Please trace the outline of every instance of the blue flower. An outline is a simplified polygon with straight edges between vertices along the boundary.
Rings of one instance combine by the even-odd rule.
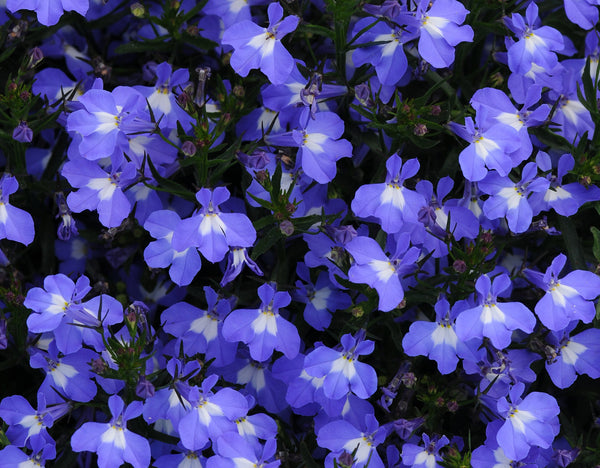
[[[272,354],[275,349],[284,353],[289,359],[293,359],[298,353],[301,341],[296,327],[279,314],[279,309],[288,305],[291,301],[290,295],[286,292],[278,292],[269,284],[264,284],[258,288],[258,294],[261,300],[261,306],[256,309],[236,309],[227,316],[223,325],[223,335],[226,340],[232,342],[241,341],[248,344],[252,358],[260,362],[267,360]]]
[[[283,37],[297,28],[299,17],[292,15],[283,19],[283,9],[280,4],[274,2],[269,5],[268,10],[269,24],[268,28],[263,28],[248,20],[241,21],[228,28],[223,34],[222,43],[234,47],[234,52],[230,60],[230,64],[238,74],[244,77],[248,75],[249,70],[259,68],[266,75],[272,84],[283,84],[291,73],[294,66],[294,59],[281,43]]]
[[[505,397],[499,399],[497,405],[498,412],[504,417],[505,421],[496,436],[498,444],[509,459],[520,460],[527,456],[532,446],[546,448],[550,447],[560,428],[558,417],[560,410],[555,398],[545,393],[539,392],[532,392],[522,399],[520,397],[526,387],[521,383],[517,383],[510,391],[510,404]]]
[[[150,464],[150,447],[148,441],[143,437],[127,429],[127,421],[136,417],[142,413],[142,402],[136,400],[126,407],[122,399],[116,395],[112,395],[108,401],[112,417],[108,423],[86,422],[74,433],[71,439],[71,447],[75,452],[88,451],[98,453],[98,467],[103,468],[115,468],[126,462],[131,464],[135,468],[144,468]]]
[[[341,339],[341,349],[332,349],[325,346],[319,346],[307,355],[304,362],[304,369],[309,376],[320,378],[324,377],[322,384],[325,396],[333,400],[338,400],[344,397],[351,391],[360,398],[365,399],[372,395],[377,390],[377,376],[375,370],[369,365],[358,361],[358,356],[370,354],[374,351],[374,341],[364,340],[364,333],[359,332],[356,338],[349,334],[343,335]]]
[[[566,264],[567,259],[564,254],[559,254],[552,262],[545,273],[537,272],[526,268],[523,273],[534,284],[546,292],[535,306],[535,312],[544,326],[554,331],[563,330],[572,320],[581,320],[585,323],[591,322],[595,316],[595,308],[592,300],[598,296],[600,289],[600,277],[592,272],[579,270],[573,271],[562,278],[558,278],[560,272]]]

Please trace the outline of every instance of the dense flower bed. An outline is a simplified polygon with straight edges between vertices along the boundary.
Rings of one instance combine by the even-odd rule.
[[[0,180],[0,468],[33,466],[234,467],[465,467],[486,468],[600,466],[600,331],[596,300],[600,292],[600,221],[599,41],[597,0],[496,1],[212,0],[119,1],[115,0],[7,0],[0,8],[0,164],[5,168]]]

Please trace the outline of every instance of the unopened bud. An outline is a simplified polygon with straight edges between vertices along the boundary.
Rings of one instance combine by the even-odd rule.
[[[453,268],[455,272],[459,273],[463,273],[465,272],[467,267],[465,262],[462,260],[458,259],[453,262]]]
[[[141,18],[145,15],[145,8],[141,3],[137,2],[135,2],[130,6],[130,10],[134,17]]]
[[[190,157],[196,154],[197,149],[193,142],[189,141],[186,141],[182,144],[181,149],[182,153],[186,156]]]
[[[239,85],[235,85],[232,90],[233,95],[239,98],[243,98],[245,95],[245,90],[243,86]]]
[[[428,133],[428,129],[426,125],[422,123],[418,123],[420,124],[416,124],[413,130],[413,133],[417,136],[423,136]]]
[[[294,226],[292,222],[288,220],[285,220],[281,222],[279,227],[280,227],[281,232],[286,236],[291,236],[294,232]]]

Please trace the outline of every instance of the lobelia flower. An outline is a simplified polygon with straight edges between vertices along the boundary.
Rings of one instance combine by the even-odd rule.
[[[268,9],[269,27],[263,28],[248,20],[241,21],[231,26],[223,33],[222,44],[230,45],[235,49],[229,61],[234,70],[241,76],[246,77],[250,70],[259,68],[267,77],[272,84],[283,84],[291,73],[294,66],[294,59],[281,43],[283,37],[297,28],[299,17],[292,15],[283,19],[283,9],[279,3],[270,3]]]
[[[240,341],[246,343],[250,350],[250,354],[254,360],[261,362],[267,360],[276,349],[292,360],[298,353],[301,341],[296,327],[279,314],[279,309],[288,305],[291,301],[290,295],[286,292],[277,292],[275,288],[269,284],[264,284],[258,288],[258,294],[261,300],[261,306],[256,309],[237,309],[231,312],[225,319],[223,325],[223,335],[226,340],[232,342]]]
[[[512,468],[516,466],[524,468],[536,468],[542,465],[535,462],[538,455],[537,447],[533,447],[525,458],[518,460],[508,458],[496,439],[497,432],[502,426],[502,420],[493,420],[487,424],[486,431],[486,440],[484,445],[478,447],[472,452],[471,463],[473,468],[487,468],[491,467],[498,468]]]
[[[442,460],[439,450],[450,443],[447,437],[443,435],[441,437],[437,436],[430,438],[427,434],[423,433],[422,438],[424,445],[424,447],[410,443],[405,443],[402,448],[402,461],[404,465],[414,468],[442,468],[437,462]]]
[[[121,164],[123,152],[128,152],[130,135],[141,133],[150,133],[156,128],[150,120],[145,97],[138,91],[130,87],[120,86],[110,92],[100,89],[91,89],[81,96],[78,101],[82,108],[71,113],[67,119],[67,130],[80,137],[74,139],[72,143],[83,158],[93,160],[114,156],[113,164]]]
[[[514,166],[529,158],[532,152],[533,148],[527,128],[542,125],[547,118],[551,109],[547,104],[541,104],[532,110],[528,110],[537,105],[541,97],[542,86],[534,85],[528,88],[524,97],[521,110],[517,110],[509,97],[500,90],[492,88],[485,88],[477,90],[470,101],[472,107],[483,116],[481,126],[487,128],[497,124],[509,125],[518,132],[520,146],[518,150],[510,154]]]
[[[71,210],[69,208],[63,192],[55,192],[55,201],[58,208],[58,213],[56,217],[61,219],[57,232],[58,239],[65,241],[70,239],[73,236],[78,236],[78,230],[75,221],[72,216]]]
[[[235,421],[239,435],[243,437],[250,442],[254,442],[258,439],[267,440],[276,438],[278,430],[277,424],[273,418],[263,413],[254,414],[245,416],[236,419]],[[250,395],[246,395],[249,410],[255,406],[255,399]]]
[[[344,123],[338,115],[332,112],[318,112],[313,119],[309,119],[305,127],[281,134],[270,134],[265,137],[266,142],[271,145],[280,146],[289,146],[299,148],[297,156],[296,168],[301,167],[305,174],[320,184],[326,184],[335,178],[337,169],[336,163],[339,159],[352,156],[352,145],[347,139],[340,139],[344,132]]]
[[[194,450],[203,449],[209,440],[215,441],[218,437],[230,432],[237,434],[237,428],[235,420],[246,415],[248,410],[248,403],[242,394],[231,388],[223,388],[215,393],[211,391],[219,377],[214,374],[207,377],[202,383],[201,388],[191,387],[188,398],[192,408],[179,420],[178,429],[182,444],[188,449]]]
[[[325,396],[335,401],[345,397],[351,390],[358,398],[367,399],[377,390],[377,376],[375,370],[369,365],[358,361],[358,356],[371,354],[374,349],[374,342],[370,340],[364,340],[365,330],[358,332],[356,337],[346,334],[342,336],[340,349],[332,349],[323,345],[318,347],[307,355],[304,361],[304,370],[308,376],[320,378],[324,378],[322,385]]]
[[[541,24],[538,15],[538,7],[533,1],[526,9],[525,19],[519,14],[513,13],[510,18],[504,17],[504,24],[517,36],[518,41],[508,47],[508,66],[512,72],[524,75],[529,72],[531,65],[535,64],[547,70],[554,68],[559,62],[554,51],[561,51],[566,47],[562,35],[558,30],[548,26],[537,27]]]
[[[227,265],[219,286],[223,287],[227,284],[235,279],[241,272],[244,266],[247,265],[250,270],[257,275],[262,276],[264,274],[256,262],[248,255],[248,250],[244,247],[230,247],[229,253],[227,257]]]
[[[0,181],[0,239],[4,238],[24,244],[28,245],[33,241],[35,233],[33,219],[30,214],[23,210],[13,206],[9,202],[9,196],[16,192],[19,186],[16,178],[4,172]]]
[[[501,176],[495,171],[490,171],[484,179],[479,182],[479,187],[481,191],[490,195],[483,205],[483,210],[488,219],[497,219],[505,216],[510,230],[514,233],[521,233],[527,231],[531,224],[533,216],[533,210],[528,200],[529,194],[546,192],[550,185],[548,179],[537,176],[537,164],[531,161],[523,168],[521,180],[517,183],[513,182],[510,178]]]
[[[245,386],[240,390],[246,397],[251,396],[255,398],[257,403],[268,411],[275,414],[280,414],[289,408],[285,398],[287,387],[281,380],[274,378],[270,368],[270,360],[260,362],[251,358],[247,350],[243,348],[239,351],[236,360],[226,367],[215,369],[226,381]]]
[[[417,192],[421,194],[428,203],[419,210],[419,223],[405,229],[411,229],[411,239],[414,244],[421,244],[426,251],[433,252],[433,258],[444,257],[448,254],[448,238],[459,240],[465,237],[469,239],[476,239],[480,229],[479,222],[475,216],[469,209],[459,205],[457,200],[449,200],[444,204],[444,199],[453,187],[454,183],[450,177],[443,177],[438,182],[435,194],[432,183],[426,180],[419,181],[415,187]]]
[[[228,342],[223,335],[223,320],[229,315],[232,306],[231,301],[222,298],[211,288],[207,286],[204,290],[207,303],[207,310],[203,310],[184,302],[179,302],[162,311],[161,322],[164,331],[173,335],[182,342],[185,354],[190,356],[199,353],[205,354],[207,360],[215,359],[214,365],[219,367],[226,366],[234,361],[237,348],[237,343]]]
[[[182,251],[191,247],[197,247],[207,260],[214,263],[223,259],[230,246],[239,247],[251,247],[256,239],[256,231],[248,217],[244,214],[238,213],[224,213],[219,210],[219,205],[227,201],[230,197],[230,193],[226,187],[217,187],[213,190],[202,188],[196,194],[196,199],[202,206],[198,213],[193,214],[190,218],[183,219],[173,234],[172,245],[175,250]]]
[[[14,140],[23,143],[30,143],[33,138],[33,132],[32,130],[25,121],[21,121],[15,129],[13,130],[12,137]]]
[[[53,341],[51,343],[47,353],[39,350],[35,351],[30,358],[30,367],[42,369],[46,374],[45,378],[40,386],[39,391],[45,394],[48,403],[62,403],[64,397],[75,401],[84,402],[92,401],[97,392],[97,385],[91,380],[93,375],[90,369],[90,362],[97,357],[96,353],[87,349],[81,349],[75,353],[64,356],[60,356]],[[61,392],[62,396],[56,393]]]
[[[318,277],[316,283],[312,284],[309,270],[303,262],[299,262],[297,266],[297,274],[305,282],[299,281],[295,282],[297,289],[293,295],[293,300],[307,304],[304,310],[304,320],[312,327],[321,331],[327,328],[331,322],[332,313],[338,310],[345,309],[351,305],[351,301],[348,295],[342,292],[332,284],[326,272],[321,272]]]
[[[75,11],[81,15],[85,16],[89,7],[89,0],[6,0],[6,8],[13,13],[22,9],[32,10],[37,13],[38,21],[45,26],[50,26],[54,25],[58,22],[64,11]]]
[[[106,227],[118,227],[131,211],[131,204],[122,190],[132,183],[137,176],[135,164],[131,162],[127,162],[121,167],[106,169],[102,168],[96,161],[89,161],[75,156],[62,167],[62,174],[77,191],[69,193],[67,197],[67,203],[70,209],[75,212],[81,212],[85,210],[94,210],[98,212],[100,222]]]
[[[0,417],[10,426],[6,432],[6,436],[11,443],[19,447],[54,444],[52,437],[47,433],[47,428],[51,427],[60,418],[69,412],[71,407],[69,403],[61,403],[48,407],[46,405],[46,399],[43,392],[37,393],[37,410],[33,408],[25,398],[20,395],[14,395],[9,397],[5,397],[0,403]]]
[[[481,181],[487,174],[487,169],[495,169],[502,176],[506,176],[515,165],[511,157],[512,153],[519,150],[520,144],[518,133],[512,126],[500,123],[489,127],[483,126],[485,112],[481,110],[477,113],[475,123],[471,117],[466,117],[464,126],[451,122],[449,124],[451,130],[470,144],[459,154],[459,161],[462,172],[466,179],[472,182]]]
[[[498,444],[509,459],[520,460],[527,456],[532,446],[544,448],[549,448],[560,429],[558,418],[560,410],[555,398],[545,393],[533,392],[522,398],[520,398],[525,388],[524,384],[519,382],[509,390],[510,404],[505,397],[498,399],[497,406],[498,412],[505,420],[496,436]]]
[[[417,173],[420,167],[417,158],[409,160],[403,164],[401,159],[397,153],[388,158],[386,163],[387,173],[385,183],[363,185],[357,190],[351,205],[352,210],[356,216],[366,218],[373,216],[378,218],[383,230],[388,233],[395,233],[400,231],[405,223],[417,223],[420,208],[428,203],[422,195],[403,186],[404,181]]]
[[[563,216],[571,216],[575,214],[583,204],[589,201],[595,201],[600,200],[600,189],[594,185],[585,186],[577,182],[567,184],[563,184],[562,180],[565,175],[574,168],[575,161],[572,155],[567,153],[562,155],[558,161],[556,175],[550,173],[546,176],[550,183],[546,191],[532,194],[530,198],[530,202],[532,206],[538,206],[543,211],[547,211],[552,208],[559,214]],[[536,162],[542,171],[550,171],[552,168],[550,157],[547,153],[540,151],[536,157]]]
[[[76,283],[63,274],[48,275],[44,280],[44,288],[32,288],[28,292],[23,305],[35,312],[29,315],[27,322],[29,331],[33,333],[53,332],[55,337],[57,349],[66,354],[74,353],[80,349],[83,341],[94,346],[99,352],[103,347],[101,336],[93,327],[113,325],[123,321],[123,312],[122,305],[115,299],[107,295],[98,296],[82,304],[82,300],[91,290],[88,277],[83,276],[79,277]],[[75,324],[85,324],[84,328]]]
[[[550,346],[545,348],[547,355],[545,367],[553,383],[560,388],[567,388],[575,382],[578,374],[586,374],[595,379],[600,378],[600,330],[595,328],[589,329],[570,337],[570,332],[575,325],[572,321],[570,326],[561,333],[557,332],[551,332],[547,335],[546,340]]]
[[[531,334],[537,322],[532,312],[525,306],[519,302],[498,303],[496,298],[512,288],[509,276],[503,273],[491,280],[489,276],[483,275],[476,281],[477,298],[478,306],[462,311],[456,320],[456,335],[460,340],[465,341],[475,338],[481,339],[486,336],[496,348],[503,349],[511,343],[512,330],[519,329]]]
[[[348,273],[349,280],[355,283],[364,283],[375,289],[379,295],[379,310],[387,312],[397,307],[404,298],[404,289],[401,283],[402,277],[413,272],[421,251],[416,247],[410,247],[409,233],[401,233],[395,243],[395,247],[392,255],[388,257],[374,239],[368,237],[358,236],[346,245],[346,249],[355,260]]]
[[[56,448],[54,443],[50,444],[40,440],[36,440],[32,445],[32,453],[28,455],[14,445],[8,445],[0,451],[0,468],[28,467],[43,468],[47,460],[56,458]]]
[[[592,272],[580,270],[573,271],[562,278],[558,278],[559,273],[565,266],[567,259],[564,254],[559,254],[552,262],[545,273],[537,272],[527,268],[523,272],[526,278],[545,292],[544,296],[538,301],[535,307],[535,312],[543,325],[553,331],[563,330],[571,321],[579,320],[589,324],[595,316],[595,308],[592,300],[598,296],[600,289],[600,277]]]
[[[367,466],[371,468],[384,468],[384,464],[376,449],[384,441],[391,430],[391,425],[380,426],[374,415],[366,414],[359,428],[343,419],[330,422],[321,427],[317,434],[317,442],[319,446],[328,449],[332,452],[326,456],[325,467],[332,467],[334,458],[338,460],[338,467],[343,453],[354,454],[353,462],[345,465],[357,468],[362,468]]]
[[[274,459],[277,449],[277,442],[275,438],[268,439],[263,445],[256,441],[249,441],[236,433],[226,433],[215,440],[214,449],[216,455],[208,459],[206,466],[208,468],[228,468],[232,467],[239,468],[251,467],[274,468],[280,466],[281,460]]]
[[[374,65],[379,81],[384,85],[394,85],[400,81],[408,70],[408,62],[403,45],[415,39],[419,34],[415,24],[400,25],[385,21],[379,21],[372,17],[359,19],[353,29],[352,34],[354,38],[362,29],[373,26],[358,37],[355,44],[369,44],[375,42],[384,42],[379,44],[359,47],[355,49],[352,55],[352,61],[356,67],[366,64]]]
[[[167,363],[166,368],[167,372],[171,375],[172,379],[168,387],[162,388],[156,391],[154,395],[146,399],[143,410],[143,418],[149,424],[159,423],[159,425],[167,419],[172,428],[177,428],[180,421],[189,411],[193,405],[189,401],[191,386],[186,380],[194,377],[200,371],[200,363],[196,360],[183,364],[178,359],[172,358]]]
[[[191,283],[201,267],[201,259],[197,249],[194,247],[189,247],[182,251],[175,250],[172,246],[173,235],[182,221],[176,212],[169,210],[158,210],[149,215],[144,224],[144,228],[157,240],[148,244],[144,251],[144,259],[150,268],[165,268],[170,265],[169,272],[169,276],[173,282],[180,286],[185,286]]]
[[[131,464],[135,468],[144,468],[150,465],[150,447],[148,441],[143,437],[127,429],[127,421],[137,417],[142,414],[142,401],[133,401],[127,407],[119,395],[113,395],[108,398],[108,403],[112,416],[111,420],[107,423],[87,422],[77,429],[71,438],[71,447],[76,452],[88,451],[98,453],[98,466],[102,468],[117,467],[126,462]]]
[[[415,13],[420,31],[420,36],[418,44],[418,50],[421,57],[436,68],[445,68],[450,66],[454,61],[455,52],[454,47],[462,42],[473,42],[473,30],[469,25],[462,25],[469,11],[457,0],[436,0],[432,3],[428,0],[420,0]]]
[[[186,69],[178,69],[173,72],[170,63],[164,62],[157,65],[155,69],[156,81],[154,87],[136,86],[134,88],[146,97],[157,121],[160,121],[161,128],[166,129],[176,129],[179,122],[185,131],[189,131],[195,119],[188,114],[177,102],[177,96],[172,92],[173,88],[181,90],[186,86],[189,80],[189,71]]]
[[[464,342],[458,340],[455,330],[455,320],[462,308],[454,306],[451,311],[448,301],[442,297],[435,305],[436,322],[415,321],[411,325],[408,333],[403,337],[402,344],[405,353],[410,356],[424,355],[437,362],[438,369],[443,375],[454,371],[458,362],[458,357],[466,353]]]
[[[600,3],[598,0],[564,0],[564,8],[568,19],[582,28],[588,30],[592,29],[598,22],[599,15],[597,7]]]
[[[495,349],[486,349],[486,347],[480,347],[479,342],[466,343],[471,352],[463,356],[463,369],[468,374],[480,374],[479,391],[493,399],[507,396],[511,386],[518,382],[530,383],[536,381],[537,375],[530,367],[533,362],[540,359],[540,355],[523,349],[510,349],[502,351]]]

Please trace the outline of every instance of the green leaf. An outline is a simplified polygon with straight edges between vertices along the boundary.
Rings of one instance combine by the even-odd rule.
[[[267,251],[272,247],[280,240],[284,237],[279,227],[280,226],[275,226],[269,230],[266,235],[262,236],[252,249],[252,253],[251,257],[255,260],[261,255]]]
[[[594,241],[593,244],[593,254],[596,260],[600,263],[600,231],[599,229],[593,226],[590,229],[592,233]]]

